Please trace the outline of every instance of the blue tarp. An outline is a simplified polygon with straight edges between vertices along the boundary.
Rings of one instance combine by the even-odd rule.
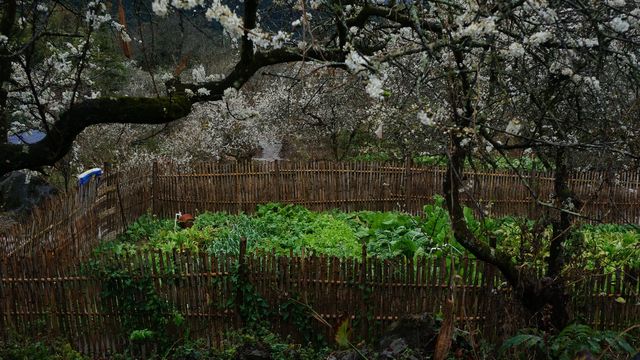
[[[77,176],[78,180],[78,186],[82,186],[88,183],[93,178],[98,178],[103,174],[103,170],[99,168],[93,168],[82,173]]]
[[[7,139],[8,143],[13,144],[19,145],[24,144],[33,144],[43,139],[47,135],[43,132],[38,130],[32,130],[18,134],[8,136]]]

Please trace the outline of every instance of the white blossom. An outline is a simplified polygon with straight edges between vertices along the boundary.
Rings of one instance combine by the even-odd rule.
[[[203,87],[197,89],[197,93],[200,95],[207,96],[211,94],[210,90],[207,89]]]
[[[521,57],[525,54],[525,50],[521,43],[513,42],[515,43],[510,44],[508,49],[508,53],[510,57],[517,58]]]
[[[111,15],[107,11],[106,5],[102,2],[98,1],[90,1],[87,6],[87,10],[85,14],[85,22],[91,26],[95,30],[99,29],[102,25],[111,21]]]
[[[175,8],[189,10],[187,9],[192,9],[198,6],[200,6],[204,4],[204,0],[172,0],[172,4]]]
[[[594,77],[587,76],[582,79],[585,84],[593,89],[593,90],[598,91],[601,89],[600,86],[600,81],[595,77]]]
[[[166,16],[168,13],[168,4],[169,6],[168,0],[154,0],[152,3],[152,11],[158,16]]]
[[[273,36],[271,40],[271,45],[274,49],[278,49],[282,47],[285,43],[285,42],[289,40],[290,36],[291,35],[282,31],[278,31],[278,33]]]
[[[165,72],[161,74],[160,79],[164,82],[171,80],[173,77],[173,75],[172,74],[168,72]]]
[[[522,128],[522,123],[517,119],[512,119],[507,125],[505,132],[508,134],[517,136],[518,135],[519,135]]]
[[[435,126],[436,123],[435,122],[433,118],[429,116],[426,112],[422,111],[419,111],[417,115],[418,120],[424,125],[427,126]]]
[[[548,31],[540,31],[542,32],[537,32],[533,34],[528,38],[528,42],[531,44],[536,45],[540,45],[545,43],[551,40],[553,37],[552,33]]]
[[[624,0],[606,0],[607,5],[614,7],[622,7],[626,5],[626,1]]]
[[[326,0],[310,0],[310,4],[312,9],[315,10],[319,9],[322,4],[324,4],[324,1]]]
[[[466,36],[474,38],[478,38],[495,33],[496,29],[495,17],[484,17],[476,20],[465,26],[462,26],[457,35],[459,37],[464,37]]]
[[[627,31],[628,30],[630,26],[628,22],[624,20],[620,17],[616,17],[616,18],[609,22],[609,26],[615,31],[619,33],[623,33]]]
[[[263,33],[259,31],[254,30],[248,34],[249,39],[251,40],[254,45],[255,46],[261,48],[266,48],[270,47],[271,42],[269,40],[269,35],[265,33]]]
[[[207,78],[205,69],[203,65],[201,64],[198,65],[192,69],[192,78],[194,82],[198,83],[202,83],[207,81]]]
[[[368,62],[366,58],[360,54],[355,50],[351,50],[347,55],[345,61],[346,66],[353,72],[356,73],[365,69]]]
[[[573,75],[573,73],[572,69],[568,68],[567,69],[566,67],[561,70],[561,74],[565,76],[569,76]]]
[[[374,99],[380,100],[384,98],[383,80],[378,75],[374,74],[370,74],[366,88],[366,91],[369,96]]]
[[[213,0],[210,7],[206,12],[205,15],[208,20],[216,20],[221,24],[226,32],[231,38],[238,39],[243,36],[244,33],[242,20],[226,5],[222,4],[220,0]]]
[[[492,152],[494,149],[494,148],[493,144],[492,144],[488,142],[487,142],[485,146],[485,151],[488,153]]]

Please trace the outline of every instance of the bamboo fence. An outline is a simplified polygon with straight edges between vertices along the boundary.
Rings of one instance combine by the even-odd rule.
[[[100,181],[55,198],[34,211],[28,221],[0,234],[0,338],[8,336],[10,329],[33,335],[39,332],[66,336],[88,354],[99,357],[122,348],[129,340],[122,336],[121,312],[118,308],[118,299],[101,297],[102,280],[80,270],[96,245],[123,232],[130,223],[146,212],[171,219],[178,211],[197,214],[206,211],[253,212],[258,204],[273,202],[300,204],[315,210],[394,210],[420,214],[423,206],[442,193],[444,169],[403,163],[252,162],[248,163],[203,163],[181,168],[173,164],[155,163],[153,167],[106,175]],[[318,257],[282,257],[271,254],[251,254],[243,257],[251,285],[277,310],[291,297],[305,302],[335,326],[343,319],[368,314],[358,322],[360,337],[379,335],[388,324],[401,316],[439,312],[445,295],[455,282],[459,323],[495,339],[511,331],[506,324],[522,320],[500,273],[489,265],[467,258],[384,261],[377,259],[341,259]],[[201,335],[213,343],[219,343],[222,332],[238,325],[236,310],[228,307],[228,300],[235,297],[230,275],[238,259],[213,257],[205,254],[141,252],[126,259],[112,259],[136,276],[149,276],[159,293],[185,315],[191,333]],[[470,172],[465,174],[464,202],[479,214],[528,216],[534,218],[555,214],[546,204],[552,197],[553,173]],[[572,289],[574,310],[588,323],[599,328],[619,328],[640,322],[637,269],[621,269],[615,273],[585,275]],[[582,220],[640,224],[638,191],[640,187],[639,173],[614,174],[589,172],[575,174],[570,186],[582,204]],[[293,331],[292,325],[276,318],[271,321],[281,329]],[[328,336],[332,330],[317,327]]]
[[[177,211],[196,213],[204,211],[253,212],[258,204],[273,202],[300,204],[315,210],[341,209],[345,211],[362,210],[403,211],[415,214],[421,213],[424,205],[431,202],[434,196],[442,193],[445,170],[439,167],[423,167],[405,163],[342,163],[320,162],[275,162],[220,163],[201,163],[181,171],[171,164],[158,164],[153,172],[153,211],[160,216],[172,216]],[[556,213],[551,207],[553,190],[553,174],[537,172],[519,173],[506,171],[464,173],[465,190],[461,199],[479,214],[498,216],[514,215],[535,218]],[[570,181],[570,187],[584,206],[578,210],[586,221],[599,222],[640,224],[639,173],[616,173],[585,172],[576,174]]]
[[[208,254],[177,251],[170,253],[146,250],[120,257],[102,257],[100,262],[120,268],[133,279],[148,279],[159,296],[174,306],[185,317],[185,323],[181,328],[168,326],[166,331],[179,338],[187,328],[191,337],[205,339],[210,345],[220,346],[224,332],[236,329],[243,323],[236,306],[247,290],[233,285],[235,281],[252,284],[255,293],[267,302],[272,311],[267,320],[275,329],[301,338],[297,323],[291,322],[291,303],[306,304],[333,326],[325,327],[303,307],[313,330],[331,340],[338,325],[348,318],[352,320],[355,340],[376,338],[393,322],[403,317],[441,313],[445,298],[454,293],[456,325],[485,339],[499,339],[511,334],[523,324],[521,313],[498,272],[493,266],[467,257],[426,257],[414,259],[383,260],[367,257],[364,250],[362,258],[351,259],[317,256],[277,256],[273,254],[247,254],[241,250],[239,258],[212,256]],[[34,278],[15,257],[1,262],[0,293],[0,339],[9,336],[10,331],[32,335],[60,336],[67,339],[84,353],[95,358],[107,357],[129,345],[128,333],[135,329],[123,327],[122,317],[136,313],[137,309],[123,308],[122,293],[103,293],[104,279],[76,265],[59,269],[52,258],[46,272]],[[605,276],[593,275],[586,276],[572,290],[581,294],[572,306],[584,321],[598,328],[621,328],[640,323],[638,278],[626,276],[625,271]],[[142,308],[148,293],[141,291],[130,296],[138,297]],[[144,318],[141,323],[151,322],[151,318]],[[621,296],[626,302],[616,301]]]
[[[27,220],[14,226],[6,231],[0,233],[0,257],[18,257],[24,262],[33,263],[33,272],[43,267],[37,265],[44,260],[43,253],[47,258],[55,257],[60,265],[70,264],[84,260],[101,241],[112,238],[126,229],[130,223],[148,211],[151,203],[151,186],[150,169],[139,171],[130,171],[125,174],[119,173],[110,174],[97,181],[52,198],[39,207],[34,209]]]
[[[129,223],[146,212],[170,219],[177,212],[198,213],[206,211],[253,212],[258,204],[273,202],[300,204],[315,210],[339,209],[346,211],[362,210],[403,211],[419,215],[424,205],[430,203],[435,195],[442,194],[444,169],[437,167],[421,167],[406,163],[346,163],[277,161],[273,162],[221,163],[199,163],[182,170],[173,164],[156,164],[152,167],[107,175],[100,181],[54,198],[35,210],[27,221],[0,233],[0,250],[4,256],[30,257],[31,253],[45,249],[55,253],[62,261],[84,259],[96,244],[123,231]],[[512,215],[533,218],[556,215],[557,211],[551,207],[553,192],[553,174],[534,172],[525,174],[503,171],[465,173],[465,188],[461,199],[479,215],[500,216]],[[640,225],[640,173],[611,173],[586,172],[575,174],[569,184],[583,206],[575,210],[582,215],[581,221],[632,224]]]

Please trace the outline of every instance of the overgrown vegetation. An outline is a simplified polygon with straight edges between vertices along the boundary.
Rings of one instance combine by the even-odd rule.
[[[319,315],[292,293],[287,301],[273,308],[246,278],[239,263],[234,263],[229,278],[215,278],[211,281],[226,281],[234,295],[213,307],[236,310],[243,326],[242,331],[226,335],[223,349],[216,349],[192,336],[184,315],[155,284],[149,272],[136,266],[137,251],[147,249],[168,253],[184,250],[203,252],[217,256],[238,255],[241,238],[247,239],[247,253],[275,253],[281,255],[317,254],[347,258],[360,258],[365,247],[368,256],[389,259],[398,257],[451,256],[464,253],[462,246],[456,242],[443,199],[438,197],[424,207],[422,217],[396,212],[361,211],[349,213],[338,211],[314,212],[297,205],[268,204],[259,206],[255,214],[202,213],[196,217],[192,227],[183,229],[174,220],[145,215],[138,219],[117,239],[102,244],[84,270],[102,280],[101,296],[119,315],[122,333],[118,335],[127,340],[127,346],[116,359],[136,359],[145,353],[159,359],[245,359],[248,353],[259,353],[270,359],[293,360],[335,359],[336,354],[352,351],[352,358],[387,359],[375,345],[360,343],[346,334],[350,331],[341,328],[335,329],[337,345],[344,339],[352,346],[338,350],[329,348],[334,339],[326,339],[318,329]],[[573,359],[578,354],[588,352],[602,359],[628,359],[638,345],[632,336],[610,331],[598,331],[584,325],[573,324],[558,333],[539,330],[526,330],[501,344],[477,343],[464,338],[470,334],[462,330],[454,333],[468,346],[461,348],[460,358],[495,359]],[[584,225],[573,229],[566,250],[573,255],[573,269],[607,271],[625,266],[637,269],[640,256],[640,231],[636,226],[616,225]],[[544,267],[553,231],[550,225],[516,217],[478,218],[467,208],[463,210],[466,223],[475,236],[510,256],[513,262],[536,268]],[[45,359],[78,360],[82,358],[66,340],[47,342],[18,339],[0,345],[0,359]],[[271,326],[274,320],[290,324],[296,330],[295,339],[275,335]],[[168,272],[162,278],[163,286],[178,280],[170,276],[179,270],[170,262],[155,270]],[[424,351],[407,346],[392,359],[413,359]],[[353,326],[358,329],[360,318],[356,317]]]
[[[5,360],[84,360],[89,358],[82,355],[68,342],[62,339],[46,340],[39,339],[35,340],[30,338],[14,336],[5,342],[0,341],[0,359]]]
[[[297,205],[268,204],[258,206],[255,214],[202,213],[196,217],[193,227],[182,229],[172,220],[145,215],[132,224],[126,232],[114,241],[103,244],[98,251],[119,254],[133,253],[139,249],[158,249],[165,252],[182,249],[205,252],[215,255],[238,255],[240,238],[246,238],[249,253],[274,252],[281,255],[320,254],[330,256],[358,258],[362,256],[363,243],[369,256],[387,259],[397,257],[436,256],[452,252],[462,254],[464,249],[455,241],[448,216],[441,197],[436,197],[433,203],[425,206],[422,217],[396,212],[360,211],[347,213],[338,211],[314,212]],[[574,255],[573,267],[589,270],[602,269],[608,271],[625,266],[636,267],[640,265],[640,230],[637,226],[604,224],[606,225],[584,225],[573,230],[571,240],[567,245],[567,252]],[[491,244],[511,257],[514,263],[523,263],[530,267],[542,267],[549,252],[549,245],[553,232],[551,226],[527,219],[513,217],[477,219],[470,208],[465,208],[464,215],[469,228],[478,238]]]
[[[229,334],[226,341],[230,342],[221,350],[212,349],[199,339],[193,338],[184,316],[167,297],[158,290],[150,274],[135,266],[123,269],[123,258],[96,258],[92,259],[84,269],[85,272],[102,280],[101,297],[107,307],[105,311],[116,311],[120,321],[120,336],[128,340],[127,345],[118,358],[125,359],[135,359],[155,354],[150,358],[173,359],[231,359],[241,351],[237,346],[258,346],[264,353],[272,355],[274,359],[315,359],[323,353],[327,343],[322,333],[311,325],[315,318],[308,313],[310,308],[293,297],[276,307],[271,307],[246,277],[239,263],[235,263],[228,279],[213,278],[214,286],[226,286],[222,282],[228,282],[231,291],[235,296],[218,301],[211,306],[235,311],[243,328],[242,332]],[[291,346],[291,338],[286,342],[271,332],[270,321],[277,320],[291,324],[301,339],[301,344]],[[141,228],[149,227],[152,222],[142,223],[131,228],[132,232],[145,233]],[[180,280],[166,276],[162,280],[166,286]],[[171,275],[175,268],[169,266],[157,271],[165,271],[164,275]]]
[[[432,358],[424,352],[430,345],[414,343],[408,339],[411,346],[396,348],[386,345],[385,336],[395,337],[389,334],[385,335],[378,345],[361,343],[351,350],[344,350],[338,343],[335,347],[325,346],[312,347],[274,333],[265,327],[252,327],[226,333],[221,347],[211,347],[202,339],[193,339],[185,338],[175,342],[170,349],[161,349],[157,348],[146,353],[146,359],[181,360],[192,359],[205,360],[267,359],[280,360],[327,360],[331,359],[410,360]],[[528,329],[504,342],[498,347],[482,342],[473,349],[467,349],[466,333],[457,329],[454,333],[455,349],[447,359],[484,359],[581,360],[592,359],[615,360],[629,359],[636,353],[637,340],[625,332],[601,331],[595,330],[585,325],[572,324],[555,335],[532,329]],[[82,355],[65,339],[41,340],[14,337],[8,341],[0,344],[0,360],[84,360],[89,358]],[[131,360],[140,358],[140,354],[128,349],[110,357],[119,360]],[[432,331],[438,331],[437,326]]]
[[[152,279],[147,275],[121,268],[115,264],[104,262],[95,261],[90,264],[93,274],[103,280],[102,284],[101,299],[107,299],[112,298],[117,299],[117,308],[122,326],[123,334],[129,341],[130,346],[128,350],[132,355],[136,355],[136,350],[139,345],[153,344],[155,349],[160,352],[168,352],[178,342],[188,338],[188,333],[185,334],[182,327],[185,320],[182,314],[175,309],[173,305],[161,296],[156,290]]]
[[[534,329],[528,329],[504,342],[500,350],[503,357],[507,357],[506,353],[510,350],[516,349],[521,351],[511,351],[513,358],[529,359],[527,358],[558,360],[589,359],[585,354],[590,354],[600,359],[621,359],[635,354],[636,350],[629,342],[631,338],[628,334],[609,331],[597,331],[585,325],[571,324],[555,335]],[[528,354],[529,356],[522,356]]]

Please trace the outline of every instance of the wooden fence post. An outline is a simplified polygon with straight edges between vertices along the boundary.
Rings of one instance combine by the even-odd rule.
[[[278,202],[281,202],[282,200],[281,178],[279,160],[275,160],[274,162],[275,172],[275,181],[276,199],[274,199]]]
[[[151,200],[152,202],[151,207],[151,211],[152,215],[159,215],[156,213],[157,209],[157,204],[156,206],[157,198],[157,188],[158,168],[158,164],[156,159],[153,163],[152,167],[151,182]]]
[[[360,308],[361,324],[361,336],[365,339],[369,339],[369,306],[368,308],[370,294],[368,290],[367,283],[367,247],[366,242],[362,242],[362,259],[360,271],[360,277],[359,281],[361,298]]]
[[[6,263],[7,258],[3,255],[0,259],[0,339],[6,339],[7,333],[9,329],[7,325],[4,320],[5,316],[6,302],[8,302],[8,295],[5,294],[4,287],[4,279],[8,278]],[[7,318],[10,314],[6,314]]]
[[[246,249],[247,243],[245,237],[241,237],[240,242],[240,248],[238,260],[237,275],[236,291],[235,298],[235,308],[237,321],[240,328],[244,326],[245,320],[241,311],[244,303],[244,293],[243,289],[248,280],[245,257],[246,257]]]
[[[121,194],[120,189],[120,173],[118,173],[115,180],[116,182],[116,188],[117,200],[118,200],[121,217],[122,224],[123,228],[123,231],[127,229],[128,224],[127,226],[126,216],[124,212],[124,208]]]
[[[234,165],[233,166],[234,189],[234,192],[235,196],[234,196],[236,208],[236,214],[240,214],[242,210],[241,202],[240,185],[240,173],[241,169],[239,161],[232,164]]]
[[[411,203],[411,189],[412,181],[411,177],[412,169],[412,161],[411,157],[407,157],[405,160],[404,177],[403,175],[404,180],[404,184],[405,206],[405,211],[412,214]]]

